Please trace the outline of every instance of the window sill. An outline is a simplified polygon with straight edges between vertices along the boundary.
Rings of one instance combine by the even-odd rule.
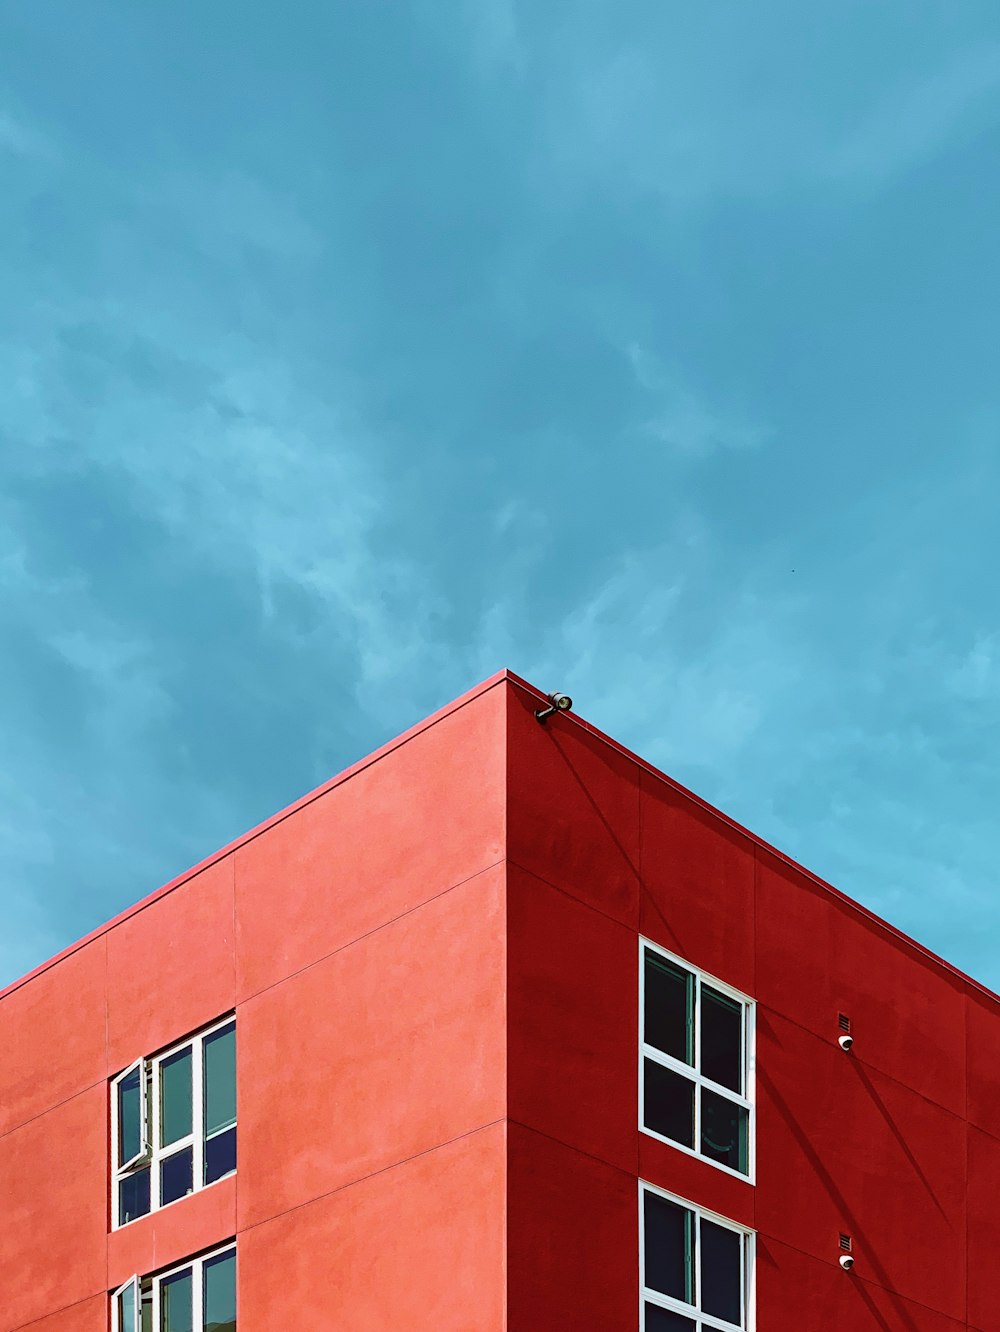
[[[157,1217],[186,1202],[209,1193],[218,1185],[235,1178],[238,1170],[233,1170],[215,1180],[172,1201],[131,1220],[113,1225],[109,1232],[113,1234],[127,1230],[144,1222]]]
[[[744,1183],[751,1187],[756,1187],[755,1170],[747,1174],[741,1172],[723,1163],[715,1161],[711,1158],[695,1150],[662,1135],[647,1127],[640,1122],[638,1126],[640,1133],[670,1148]]]

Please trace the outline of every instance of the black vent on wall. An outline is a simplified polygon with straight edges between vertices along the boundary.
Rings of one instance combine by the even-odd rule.
[[[839,1027],[842,1033],[849,1033],[851,1029],[851,1022],[849,1017],[843,1013],[839,1013],[838,1016]]]
[[[852,1252],[852,1236],[840,1232],[839,1240],[840,1242],[840,1249],[845,1252]]]

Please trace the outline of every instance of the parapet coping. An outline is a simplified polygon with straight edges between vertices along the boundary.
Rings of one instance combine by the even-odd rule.
[[[535,701],[546,702],[545,693],[510,670],[504,668],[235,839],[0,990],[0,1002],[20,988],[233,853],[273,827],[435,725],[499,686],[509,684],[529,694]],[[903,946],[921,960],[951,975],[999,1006],[1000,996],[989,988],[825,880],[650,763],[572,711],[559,714],[559,725],[575,725],[635,764],[642,771],[671,788],[784,865],[796,871],[817,888]]]

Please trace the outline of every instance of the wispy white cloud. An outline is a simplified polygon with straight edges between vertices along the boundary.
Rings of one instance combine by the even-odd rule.
[[[694,515],[678,520],[672,540],[657,548],[624,556],[579,604],[548,630],[534,656],[529,652],[526,670],[531,678],[572,690],[582,713],[668,771],[698,774],[727,788],[762,727],[772,725],[788,690],[798,685],[805,664],[789,643],[795,603],[761,599],[749,586],[734,591],[709,624],[699,623],[698,604],[708,568],[717,557],[716,538]]]
[[[989,848],[998,790],[993,738],[1000,720],[997,634],[983,633],[958,655],[945,613],[927,614],[928,589],[947,577],[921,535],[973,517],[964,473],[956,472],[932,490],[914,481],[905,496],[868,495],[842,517],[847,546],[825,555],[810,537],[802,537],[810,552],[793,581],[787,539],[734,560],[724,553],[728,536],[717,524],[672,505],[664,515],[671,536],[658,547],[633,549],[598,574],[529,643],[518,615],[525,585],[512,581],[490,624],[497,642],[506,634],[513,665],[539,684],[571,691],[581,713],[876,911],[996,986],[997,970],[987,943],[995,915],[997,875]],[[957,918],[944,920],[944,902],[961,904]],[[887,504],[898,514],[890,533],[884,523]],[[723,590],[713,575],[725,566],[729,583]]]
[[[249,22],[199,104],[200,44],[177,40],[178,70],[156,67],[155,128],[68,89],[38,108],[38,125],[56,126],[72,91],[80,119],[40,158],[17,100],[9,100],[0,318],[0,730],[0,853],[9,971],[31,963],[501,664],[572,692],[583,714],[933,944],[952,887],[972,921],[988,919],[995,806],[996,631],[972,576],[988,564],[970,544],[945,574],[936,564],[970,533],[996,469],[974,480],[962,445],[958,339],[935,398],[923,337],[904,347],[912,306],[896,291],[892,339],[860,339],[857,318],[872,300],[849,236],[811,235],[857,187],[880,186],[992,123],[993,60],[919,42],[894,50],[891,74],[855,58],[877,9],[900,40],[915,29],[911,6],[848,5],[825,27],[792,0],[714,11],[584,3],[564,12],[502,0],[447,0],[404,15],[364,6],[332,43],[297,51],[292,72]],[[934,421],[920,451],[888,417],[930,407]],[[985,346],[992,321],[986,262],[977,336]],[[258,66],[275,79],[266,98],[248,74]],[[913,472],[912,491],[885,479]],[[949,466],[934,468],[947,433]]]
[[[477,70],[484,74],[494,75],[500,72],[521,76],[525,73],[529,52],[528,44],[523,40],[517,0],[458,0],[454,5],[442,5],[431,0],[422,0],[416,7],[423,23],[445,46],[457,50],[463,60],[470,59]]]
[[[884,92],[878,105],[867,110],[858,127],[842,143],[832,147],[821,170],[832,180],[879,182],[906,171],[984,127],[1000,123],[1000,44],[974,47],[951,58],[939,68],[909,78]]]
[[[348,643],[357,654],[359,697],[405,667],[429,647],[425,636],[434,598],[405,559],[384,558],[374,550],[373,530],[386,514],[387,492],[366,448],[364,428],[344,411],[299,387],[288,367],[247,345],[212,346],[201,330],[154,342],[148,318],[119,309],[109,326],[105,315],[98,360],[109,358],[107,391],[91,393],[87,417],[90,457],[126,484],[131,502],[184,557],[233,574],[255,588],[260,615],[273,633],[297,632],[283,623],[277,610],[284,588],[293,588],[312,604],[309,621],[316,644]],[[121,359],[140,338],[152,364],[192,363],[211,390],[203,402],[165,396],[155,403],[120,376]],[[111,676],[142,650],[113,632],[90,645],[78,633],[62,635],[55,646],[74,667]],[[48,442],[64,433],[67,422],[43,411],[34,418],[32,467],[43,467]],[[80,310],[76,319],[86,327],[93,320]],[[44,387],[38,384],[30,397],[44,399]]]
[[[779,4],[763,12],[729,10],[725,40],[708,46],[703,23],[686,18],[663,24],[650,21],[640,41],[624,26],[610,30],[582,13],[552,34],[553,56],[546,100],[548,131],[544,144],[560,188],[593,188],[597,182],[662,202],[671,209],[859,186],[878,187],[1000,121],[1000,47],[993,40],[960,48],[916,42],[891,65],[894,76],[875,78],[855,60],[858,47],[886,37],[874,16],[857,15],[831,24]],[[909,34],[915,38],[922,32],[916,15]],[[831,88],[831,71],[836,71],[839,87]]]
[[[0,495],[1,676],[5,766],[0,772],[0,874],[12,904],[3,933],[17,941],[0,954],[0,974],[14,975],[88,928],[357,755],[343,735],[365,730],[365,716],[391,734],[440,701],[434,686],[452,655],[436,630],[443,599],[424,571],[390,540],[395,500],[369,428],[353,406],[349,379],[331,363],[320,392],[281,350],[227,324],[225,310],[171,279],[172,253],[152,254],[131,291],[135,209],[169,215],[179,245],[200,251],[217,272],[236,263],[252,300],[255,249],[284,264],[311,265],[320,251],[314,231],[259,182],[224,183],[196,203],[189,176],[174,182],[111,183],[123,201],[117,236],[120,262],[92,294],[77,286],[9,310],[0,347],[0,438],[5,465]],[[231,757],[205,729],[207,701],[242,699],[243,731],[262,707],[268,734],[278,713],[277,696],[310,713],[292,783],[262,807],[248,809],[238,788],[251,779],[236,732],[228,735]],[[216,626],[199,622],[202,587],[228,587],[233,609],[246,606],[247,621],[231,645]],[[189,649],[175,637],[184,601],[191,601]],[[287,752],[259,758],[276,775],[292,756]]]
[[[52,146],[44,135],[25,119],[16,116],[9,111],[0,107],[0,154],[8,153],[21,158],[45,158],[51,154]]]
[[[1000,632],[979,635],[973,645],[949,674],[948,683],[956,695],[972,702],[985,702],[991,700],[1000,700]]]
[[[472,28],[474,48],[484,64],[504,66],[522,73],[526,62],[526,49],[521,39],[515,0],[467,0]]]
[[[764,427],[747,424],[734,417],[723,415],[711,408],[674,373],[668,372],[654,355],[634,342],[627,347],[627,354],[636,382],[649,398],[650,414],[640,426],[649,436],[681,454],[703,457],[719,449],[745,449],[759,446],[768,439],[770,432]]]
[[[230,168],[211,176],[195,170],[167,172],[142,179],[135,187],[137,201],[161,215],[165,222],[215,255],[236,244],[279,258],[307,264],[314,263],[323,250],[324,239],[288,198],[279,195],[246,172]]]

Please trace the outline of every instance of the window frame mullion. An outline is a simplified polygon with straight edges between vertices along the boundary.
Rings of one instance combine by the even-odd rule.
[[[231,1012],[194,1034],[190,1034],[155,1054],[134,1061],[110,1080],[111,1221],[113,1231],[133,1222],[122,1222],[120,1202],[120,1184],[131,1174],[148,1167],[150,1178],[148,1215],[170,1205],[162,1202],[161,1166],[165,1160],[190,1147],[192,1159],[192,1195],[209,1186],[205,1181],[206,1158],[205,1109],[205,1041],[217,1031],[236,1024],[235,1014]],[[162,1127],[162,1064],[182,1051],[191,1048],[191,1132],[165,1146],[161,1145]],[[120,1083],[136,1070],[140,1070],[140,1103],[142,1151],[123,1166],[118,1165],[121,1130],[119,1106]],[[237,1127],[238,1117],[217,1132],[227,1132]],[[235,1167],[211,1183],[216,1183],[235,1174]]]
[[[134,1324],[135,1332],[141,1332],[141,1279],[136,1273],[114,1291],[112,1297],[112,1326],[113,1332],[124,1332],[120,1311],[120,1303],[122,1295],[126,1293],[130,1286],[134,1288],[133,1307]]]
[[[639,935],[639,1033],[638,1124],[640,1131],[733,1176],[754,1185],[756,1178],[755,1034],[756,1028],[756,1005],[752,998],[709,975],[685,959],[676,956],[646,937]],[[691,1065],[649,1043],[646,1031],[646,985],[647,955],[654,959],[659,957],[689,975],[693,1028],[692,1050],[695,1062]],[[740,1091],[735,1091],[705,1076],[702,1071],[703,1051],[703,985],[708,985],[715,992],[740,1006]],[[646,1058],[693,1083],[693,1143],[691,1147],[658,1131],[645,1123],[645,1062]],[[703,1094],[706,1089],[746,1114],[746,1171],[713,1159],[702,1150]]]
[[[157,1211],[160,1207],[160,1159],[159,1155],[161,1134],[161,1097],[159,1088],[161,1055],[152,1061],[151,1099],[153,1103],[152,1120],[153,1125],[152,1132],[150,1197],[150,1212]]]
[[[700,1332],[753,1332],[756,1326],[754,1303],[755,1279],[755,1231],[647,1181],[640,1179],[638,1191],[639,1211],[639,1276],[640,1326],[645,1330],[645,1306],[649,1304],[669,1310],[693,1321]],[[692,1219],[693,1304],[649,1288],[646,1283],[645,1199],[647,1194],[660,1197],[687,1211]],[[702,1295],[701,1266],[701,1226],[703,1221],[708,1221],[737,1235],[740,1239],[739,1253],[741,1302],[739,1323],[735,1324],[706,1313],[701,1308]]]
[[[192,1283],[192,1298],[193,1302],[192,1321],[193,1332],[203,1332],[205,1324],[204,1317],[204,1283],[205,1261],[203,1257],[194,1264],[194,1279]]]
[[[701,988],[702,982],[700,973],[695,973],[695,1005],[694,1012],[695,1034],[695,1063],[694,1070],[696,1081],[694,1103],[694,1140],[692,1146],[695,1153],[702,1157],[701,1145],[702,1141],[701,1129],[702,1123],[702,1080],[701,1069],[702,1065],[701,1014]]]
[[[192,1129],[194,1137],[193,1168],[193,1181],[195,1192],[205,1187],[205,1140],[204,1123],[205,1101],[205,1032],[197,1037],[197,1055],[192,1072]]]

